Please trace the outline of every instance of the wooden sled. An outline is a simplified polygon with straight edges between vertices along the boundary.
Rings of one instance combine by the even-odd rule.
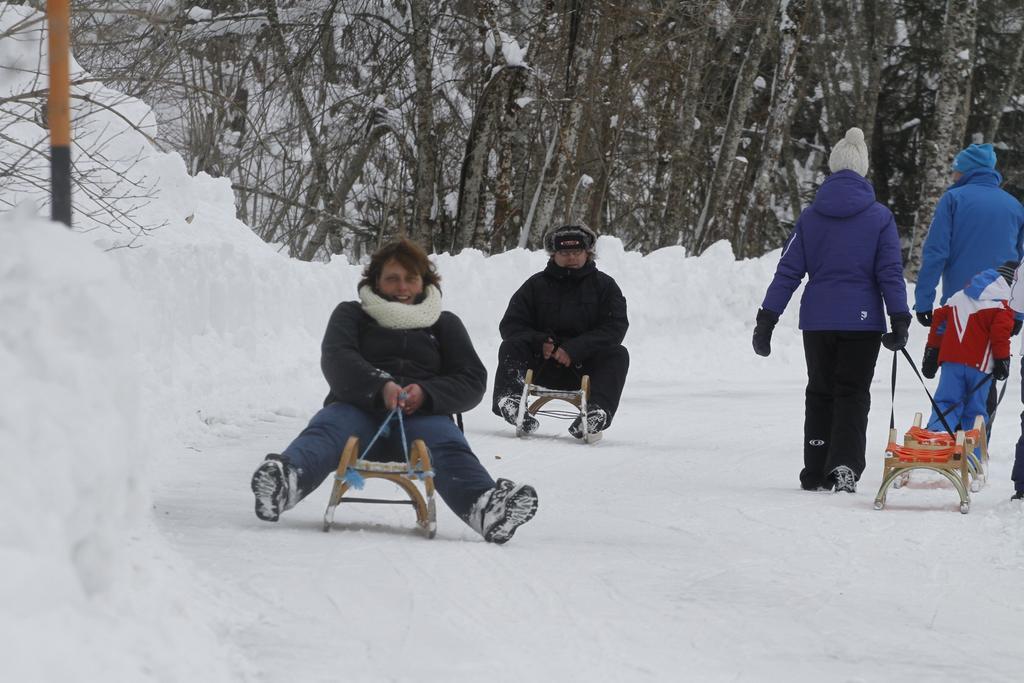
[[[911,471],[917,469],[929,470],[939,473],[951,482],[959,495],[961,513],[966,514],[970,507],[970,492],[978,492],[985,481],[988,462],[987,439],[983,417],[977,415],[973,428],[967,431],[957,430],[954,438],[945,432],[932,432],[922,428],[922,414],[916,412],[913,425],[905,434],[903,446],[896,443],[896,429],[890,429],[889,442],[886,449],[882,483],[874,502],[875,509],[880,510],[884,508],[889,487],[899,488],[908,482]],[[980,459],[973,454],[976,448],[980,453]]]
[[[581,379],[581,387],[577,390],[550,389],[533,383],[533,369],[528,369],[525,376],[523,391],[520,402],[516,422],[516,437],[523,437],[526,433],[523,429],[523,425],[527,412],[534,417],[549,402],[556,399],[565,401],[576,407],[582,417],[581,423],[583,434],[583,441],[589,444],[598,442],[602,436],[602,432],[590,433],[586,417],[587,409],[587,402],[590,392],[589,375],[583,375]]]
[[[420,438],[413,441],[410,448],[409,462],[378,462],[359,459],[359,437],[352,436],[348,440],[339,461],[329,502],[324,516],[323,531],[328,532],[332,525],[336,508],[341,502],[356,503],[397,504],[411,505],[416,509],[418,529],[431,539],[436,535],[436,510],[433,475],[429,453],[425,444]],[[370,498],[344,497],[352,485],[345,477],[350,467],[363,479],[376,478],[385,479],[399,486],[408,496],[410,500],[395,500]],[[415,479],[421,479],[425,494],[421,493]]]

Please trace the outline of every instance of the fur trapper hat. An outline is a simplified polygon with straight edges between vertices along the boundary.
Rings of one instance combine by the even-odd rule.
[[[583,249],[589,252],[593,252],[597,237],[596,233],[585,224],[574,224],[560,226],[549,231],[544,240],[545,248],[550,254],[560,250],[577,249]]]

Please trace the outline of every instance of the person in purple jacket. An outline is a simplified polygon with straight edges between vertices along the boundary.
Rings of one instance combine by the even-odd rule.
[[[799,478],[803,489],[853,492],[865,466],[866,432],[870,401],[869,389],[881,343],[894,352],[906,346],[911,316],[908,305],[899,238],[892,212],[876,201],[872,184],[867,180],[868,155],[862,130],[852,127],[832,151],[828,161],[832,173],[821,185],[812,204],[802,212],[784,248],[778,267],[756,318],[752,347],[758,355],[769,356],[772,331],[805,274],[809,276],[801,301],[799,324],[802,331],[808,377],[806,390],[804,434],[804,466]],[[890,317],[892,332],[886,334],[883,300]]]

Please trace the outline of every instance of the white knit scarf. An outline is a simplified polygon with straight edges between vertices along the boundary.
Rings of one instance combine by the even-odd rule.
[[[425,288],[426,298],[418,304],[406,304],[395,301],[389,301],[375,293],[369,285],[365,285],[358,290],[363,310],[372,317],[383,327],[391,329],[416,329],[429,327],[436,323],[442,311],[441,293],[435,286],[429,285]]]

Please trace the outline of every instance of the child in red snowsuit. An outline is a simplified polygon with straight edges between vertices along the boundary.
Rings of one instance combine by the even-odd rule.
[[[922,367],[923,375],[933,379],[940,364],[943,369],[934,399],[950,428],[970,429],[977,415],[988,421],[986,402],[990,377],[1001,381],[1009,375],[1010,355],[1010,338],[1014,325],[1014,315],[1007,303],[1014,269],[1007,263],[997,269],[988,269],[977,274],[966,287],[949,298],[945,305],[934,311]],[[927,428],[934,431],[945,431],[938,413],[933,412]]]

